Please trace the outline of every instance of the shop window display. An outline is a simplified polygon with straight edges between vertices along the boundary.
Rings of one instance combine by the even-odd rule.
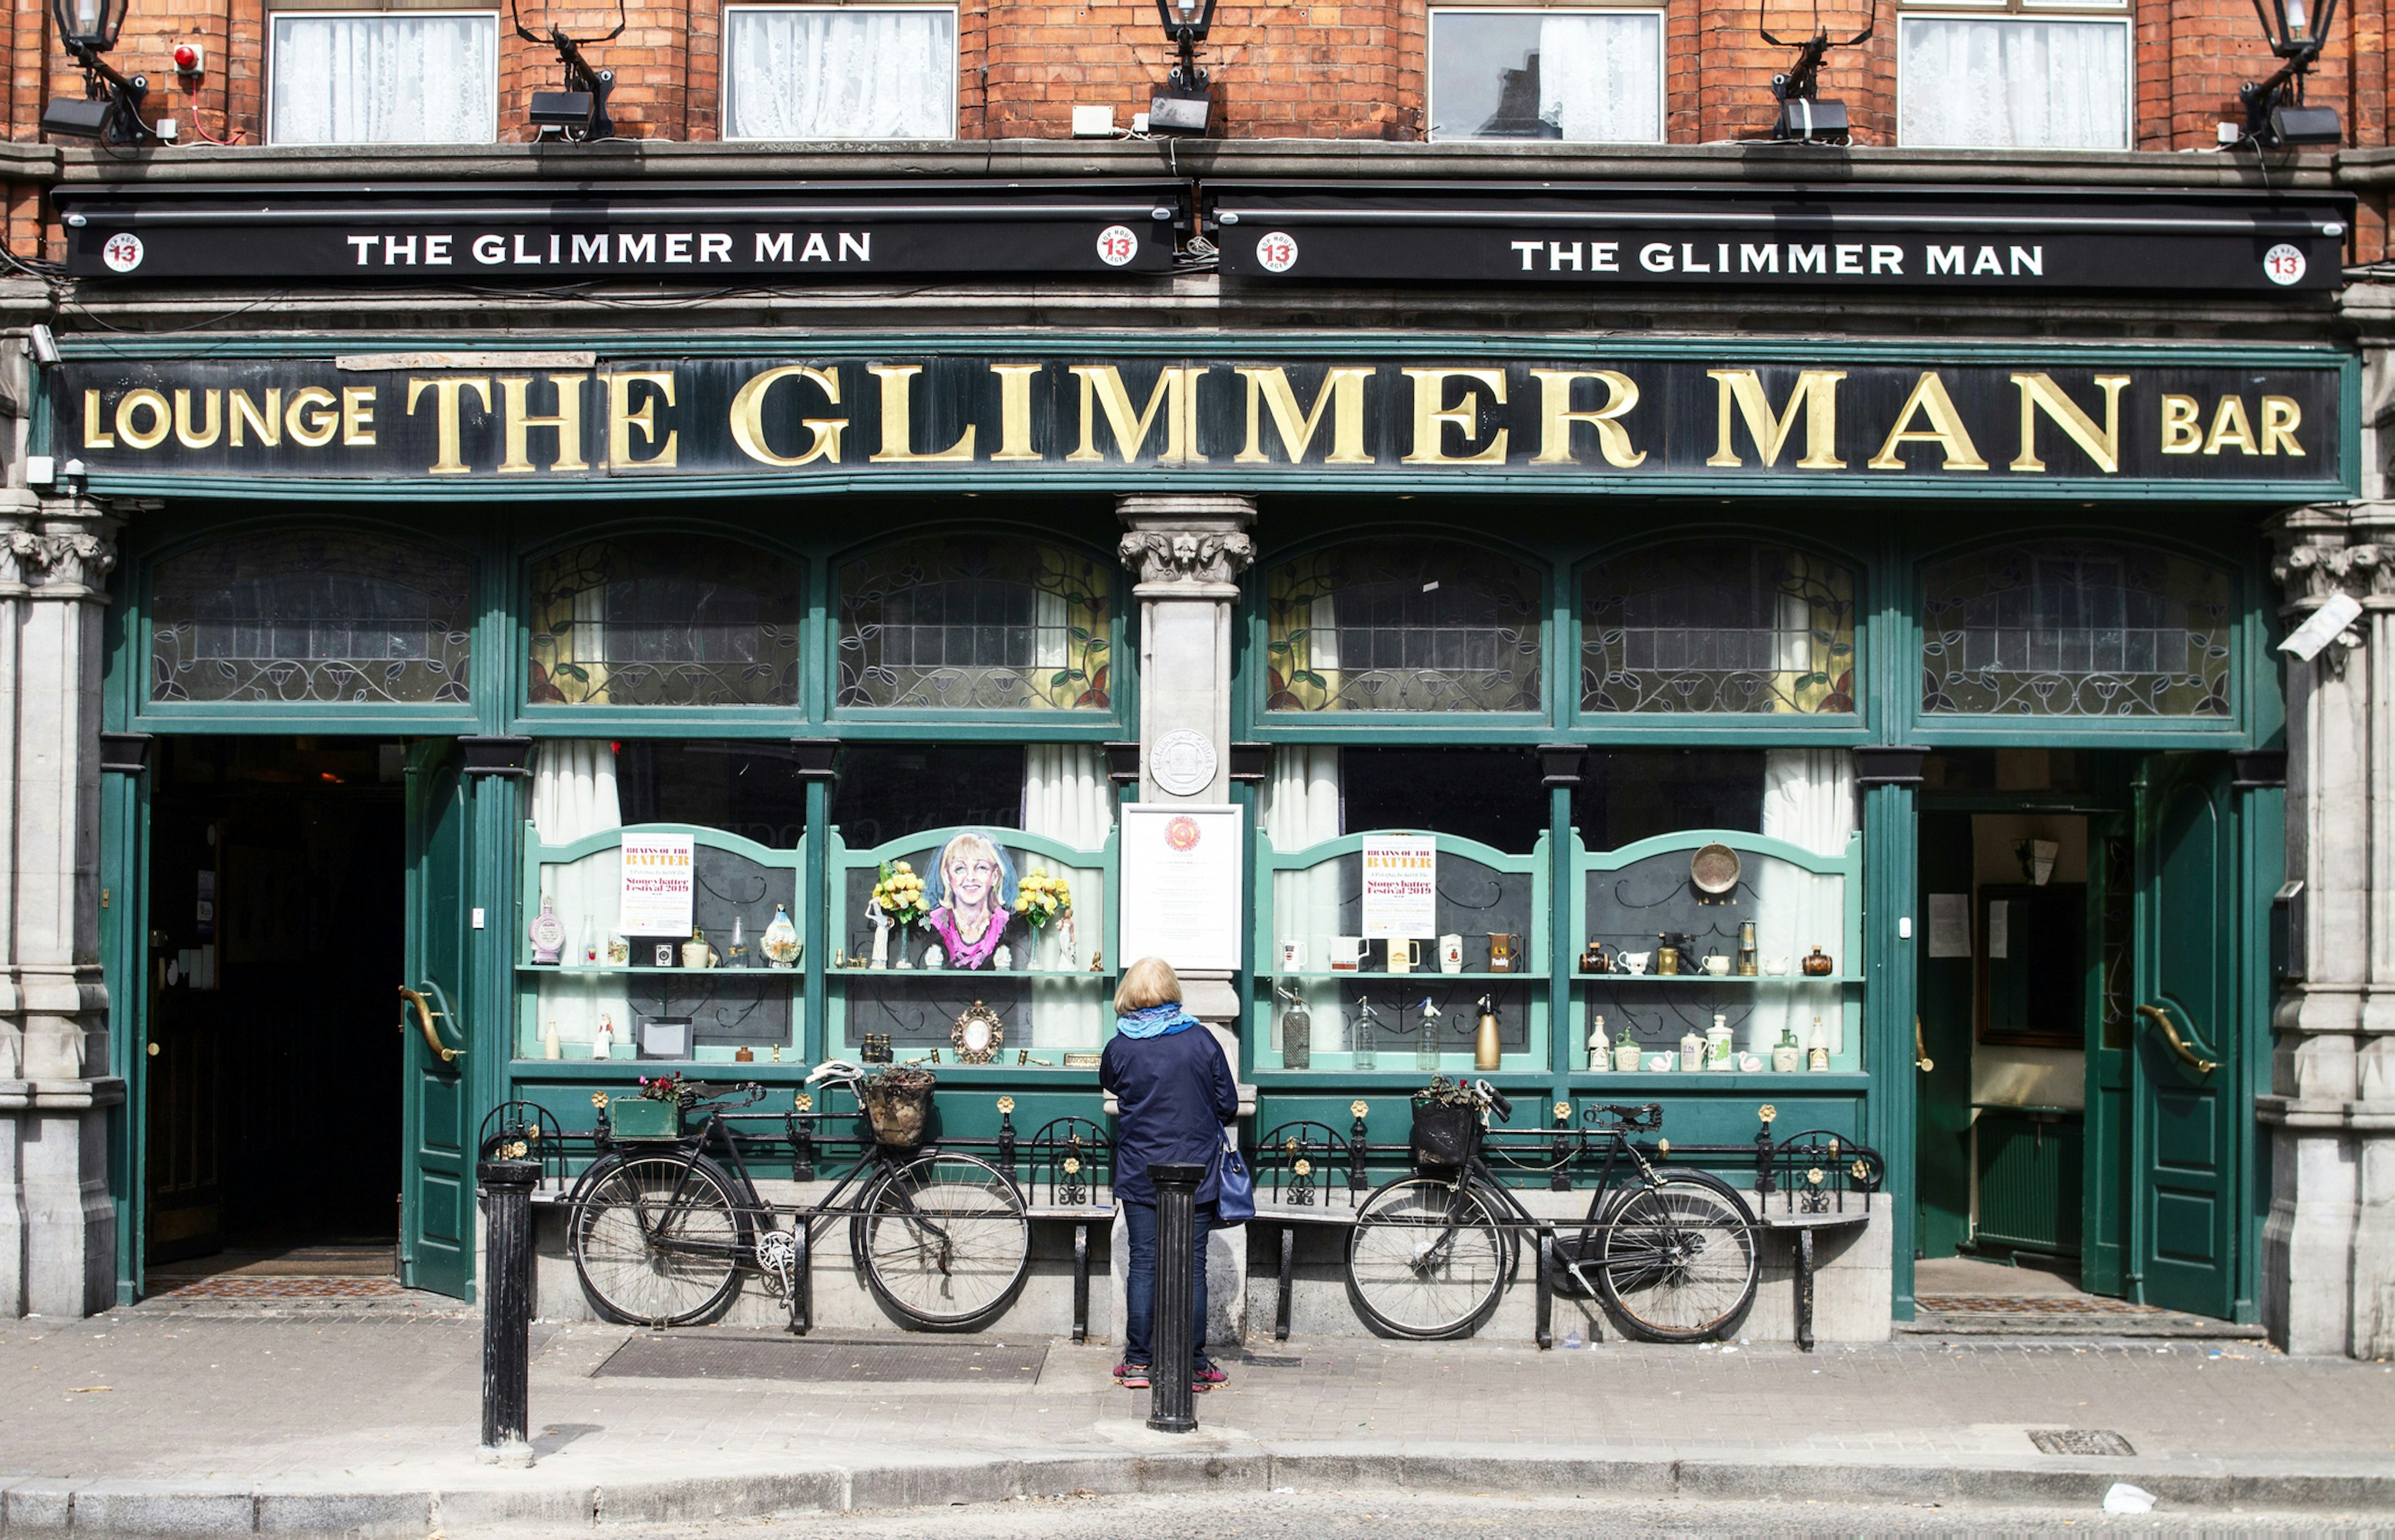
[[[366,531],[298,530],[232,537],[173,556],[159,564],[151,578],[151,699],[160,702],[338,702],[390,704],[464,704],[468,699],[471,618],[470,564],[418,541]]]
[[[1701,539],[1650,547],[1601,562],[1581,577],[1581,710],[1593,712],[1853,713],[1857,709],[1856,581],[1852,568],[1786,546],[1727,539]]]
[[[533,705],[680,706],[789,706],[798,704],[800,649],[805,605],[803,567],[764,551],[725,539],[659,535],[622,537],[576,545],[532,564],[529,700]]]
[[[2055,541],[1997,547],[1932,565],[1925,572],[1922,603],[1923,710],[1936,714],[2227,718],[2230,715],[2232,585],[2227,571],[2157,549],[2092,541]]]
[[[836,704],[841,707],[1105,711],[1110,709],[1114,571],[1092,558],[1048,546],[974,536],[955,536],[887,546],[840,568]]]
[[[1287,561],[1273,568],[1265,579],[1265,709],[1269,711],[1536,711],[1542,707],[1542,581],[1537,570],[1480,547],[1436,539],[1400,537],[1344,544]]]

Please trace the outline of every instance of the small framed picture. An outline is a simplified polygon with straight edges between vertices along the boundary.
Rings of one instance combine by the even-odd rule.
[[[671,968],[677,965],[678,947],[671,942],[659,942],[655,945],[653,965],[659,968]]]
[[[640,1056],[644,1059],[685,1060],[691,1057],[692,1020],[686,1017],[655,1017],[643,1019],[641,1024]]]

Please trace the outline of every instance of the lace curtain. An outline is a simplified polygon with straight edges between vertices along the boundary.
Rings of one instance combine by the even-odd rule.
[[[1263,826],[1275,852],[1288,854],[1339,836],[1343,831],[1343,792],[1339,750],[1330,746],[1281,746],[1274,750],[1263,803]],[[1337,923],[1339,871],[1334,863],[1304,871],[1278,871],[1274,878],[1275,933],[1270,956],[1257,960],[1258,970],[1281,973],[1279,949],[1284,942],[1295,941],[1305,950],[1298,971],[1327,973]],[[1327,1052],[1344,1050],[1347,1041],[1341,992],[1334,988],[1317,990],[1307,1001],[1314,1017],[1314,1042]],[[1281,1001],[1274,1001],[1269,1011],[1273,1046],[1277,1052]],[[1303,988],[1294,979],[1281,978],[1281,988]]]
[[[607,740],[546,739],[537,744],[533,764],[532,819],[541,843],[555,845],[621,827],[615,750]],[[615,1024],[617,1054],[632,1057],[634,1023],[629,1001],[617,976],[541,972],[532,1055],[538,1055],[540,1036],[554,1020],[563,1041],[587,1044],[602,1012]],[[542,867],[542,896],[551,899],[564,928],[569,955],[581,943],[586,918],[593,924],[602,946],[617,921],[621,882],[621,851],[609,850],[567,865]]]
[[[724,61],[728,78],[726,139],[792,140],[831,139],[941,139],[951,137],[957,71],[954,13],[943,10],[783,9],[728,9]]]
[[[1114,827],[1116,793],[1096,746],[1086,744],[1032,744],[1025,749],[1023,813],[1024,830],[1092,851],[1103,845]],[[1034,979],[1030,1048],[1079,1049],[1100,1048],[1110,1016],[1111,998],[1077,980]],[[1093,867],[1073,872],[1077,958],[1083,968],[1105,941],[1104,919],[1111,896],[1103,891],[1103,870]],[[1034,962],[1044,969],[1060,965],[1061,937],[1052,923],[1034,948]]]
[[[1900,142],[1908,147],[2128,149],[2127,27],[2117,22],[1916,17],[1902,21]]]
[[[1856,827],[1857,803],[1851,751],[1842,749],[1766,750],[1761,833],[1822,856],[1842,856]],[[1789,977],[1796,977],[1802,955],[1817,943],[1832,954],[1841,976],[1855,972],[1858,960],[1844,955],[1844,906],[1859,896],[1844,892],[1841,879],[1823,879],[1778,860],[1764,860],[1757,874],[1756,921],[1759,950],[1766,959],[1786,955]],[[1820,1016],[1833,1056],[1843,1046],[1843,988],[1833,983],[1760,987],[1740,1050],[1767,1057],[1784,1029],[1793,1029],[1799,1045],[1808,1044],[1813,1017]]]
[[[496,138],[496,16],[398,13],[274,17],[270,138],[278,144],[490,143]]]
[[[1541,119],[1557,127],[1564,141],[1656,142],[1661,141],[1661,18],[1651,14],[1554,15],[1541,20],[1539,62]]]

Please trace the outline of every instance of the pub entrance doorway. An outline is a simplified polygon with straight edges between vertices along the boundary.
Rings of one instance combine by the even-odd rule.
[[[406,898],[405,745],[361,737],[162,736],[153,752],[149,826],[142,1245],[148,1293],[179,1277],[214,1273],[390,1275],[397,1270],[404,1050],[391,990],[402,975]]]

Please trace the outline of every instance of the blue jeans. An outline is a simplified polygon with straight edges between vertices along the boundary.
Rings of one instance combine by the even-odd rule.
[[[1126,1332],[1124,1361],[1134,1366],[1152,1365],[1156,1286],[1158,1212],[1157,1204],[1126,1200],[1121,1202],[1129,1241],[1128,1274],[1125,1287]],[[1208,1301],[1206,1259],[1208,1233],[1217,1221],[1216,1206],[1211,1202],[1198,1205],[1195,1212],[1195,1245],[1193,1255],[1193,1367],[1204,1367]]]

